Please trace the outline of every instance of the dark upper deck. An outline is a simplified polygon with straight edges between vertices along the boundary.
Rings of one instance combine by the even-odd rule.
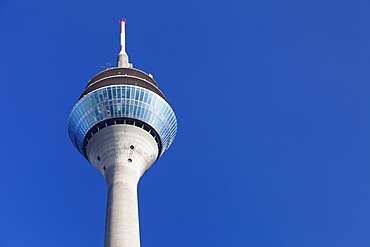
[[[94,76],[88,83],[84,91],[81,95],[79,99],[83,98],[87,94],[93,91],[102,87],[114,85],[133,85],[145,88],[157,94],[161,97],[166,100],[164,95],[163,95],[154,79],[144,72],[133,68],[112,68],[101,72]]]

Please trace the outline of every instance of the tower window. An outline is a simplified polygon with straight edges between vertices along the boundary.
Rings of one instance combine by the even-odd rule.
[[[100,161],[100,156],[97,156],[97,160]]]
[[[134,148],[134,146],[132,145],[130,145],[130,149],[133,150]]]
[[[131,163],[132,161],[133,160],[129,158],[128,161],[129,162]]]

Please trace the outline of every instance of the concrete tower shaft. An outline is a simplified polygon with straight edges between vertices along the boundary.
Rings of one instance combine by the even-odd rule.
[[[116,125],[105,128],[92,137],[87,147],[87,156],[92,165],[105,177],[108,188],[108,195],[106,215],[105,247],[121,246],[140,247],[139,225],[137,195],[137,184],[140,178],[143,174],[156,160],[158,153],[158,148],[157,144],[151,135],[146,131],[136,126],[126,125]]]

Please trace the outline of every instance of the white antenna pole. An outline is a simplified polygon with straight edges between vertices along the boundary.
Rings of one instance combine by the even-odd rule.
[[[118,63],[117,67],[122,67],[127,68],[131,67],[131,64],[129,63],[128,56],[126,52],[125,35],[125,29],[126,21],[125,19],[121,19],[119,20],[120,26],[120,51],[118,57]]]

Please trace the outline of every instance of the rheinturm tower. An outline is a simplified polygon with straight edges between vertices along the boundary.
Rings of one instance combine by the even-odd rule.
[[[125,46],[125,20],[120,20],[121,34],[121,48],[118,57],[118,67],[107,69],[99,73],[90,80],[72,110],[68,120],[68,130],[70,139],[76,148],[106,180],[108,189],[108,194],[106,214],[105,247],[140,247],[140,241],[137,195],[137,185],[140,178],[152,165],[170,146],[175,139],[177,128],[177,122],[174,112],[152,76],[134,68],[129,62]]]

